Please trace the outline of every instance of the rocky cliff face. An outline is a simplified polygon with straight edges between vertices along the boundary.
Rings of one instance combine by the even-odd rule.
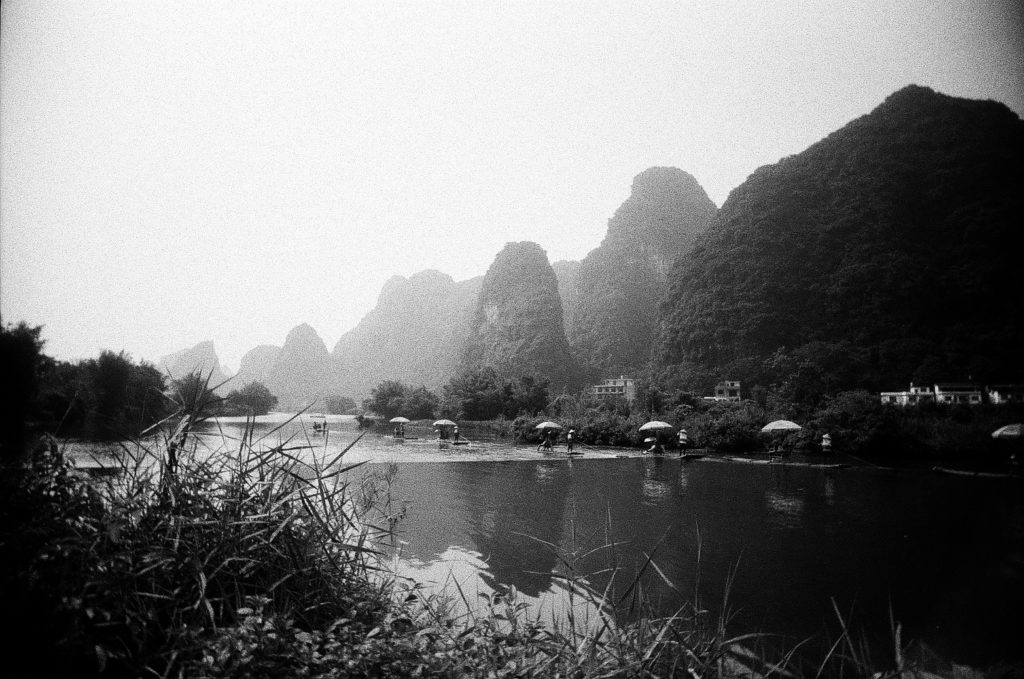
[[[199,372],[203,377],[210,376],[209,382],[210,386],[215,387],[222,384],[228,378],[221,367],[212,341],[204,341],[190,348],[171,354],[160,359],[158,366],[162,372],[169,374],[172,380],[177,380],[193,372]],[[216,389],[216,393],[223,394],[229,390],[230,383]]]
[[[563,309],[564,326],[567,338],[570,332],[569,321],[570,311],[576,306],[578,299],[578,280],[581,263],[580,261],[560,260],[552,264],[558,284],[558,290]]]
[[[716,213],[716,207],[696,180],[684,171],[674,168],[654,167],[643,172],[634,179],[631,194],[610,220],[605,240],[581,262],[575,278],[575,293],[562,297],[568,301],[567,335],[571,346],[579,358],[593,372],[592,377],[633,373],[647,362],[656,336],[659,308],[667,290],[667,275],[676,257],[692,248],[697,237],[708,229]]]
[[[835,388],[899,386],[914,381],[1021,379],[1019,348],[1024,345],[1024,281],[1020,274],[1019,226],[1024,204],[1024,123],[1002,104],[955,98],[913,85],[894,94],[874,110],[798,154],[757,170],[726,201],[713,228],[697,249],[677,260],[663,322],[661,360],[708,383],[721,376],[768,383],[779,378],[772,366],[796,365]]]
[[[231,381],[230,385],[232,389],[240,389],[253,382],[259,382],[267,386],[275,362],[281,351],[281,347],[270,345],[260,345],[247,352],[241,359],[238,372]]]
[[[290,331],[283,346],[277,356],[270,372],[266,386],[279,400],[278,407],[283,410],[295,410],[304,407],[315,400],[321,399],[327,394],[331,371],[330,355],[323,341],[313,328],[307,324],[301,324]]]
[[[507,243],[497,256],[484,278],[471,323],[463,359],[463,367],[493,366],[500,374],[515,375],[534,373],[550,378],[554,390],[576,383],[578,371],[564,334],[563,313],[556,277],[544,251],[534,242]]]
[[[332,353],[334,367],[333,392],[360,400],[369,396],[371,389],[384,380],[397,380],[413,386],[423,386],[436,391],[453,376],[468,332],[470,315],[480,288],[481,277],[457,283],[449,276],[434,270],[426,270],[409,277],[395,276],[386,283],[373,310],[352,330],[340,338]]]

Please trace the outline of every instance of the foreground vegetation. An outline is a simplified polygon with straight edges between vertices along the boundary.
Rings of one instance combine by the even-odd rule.
[[[480,603],[461,600],[470,613],[457,615],[446,597],[430,594],[389,574],[387,544],[402,516],[390,503],[387,467],[372,473],[344,463],[344,451],[333,460],[321,460],[301,440],[266,447],[248,427],[242,437],[214,450],[203,448],[188,434],[201,418],[202,403],[184,403],[155,437],[123,447],[121,475],[99,479],[80,476],[53,440],[42,440],[25,462],[4,468],[0,522],[2,593],[8,619],[18,623],[3,639],[5,656],[27,676],[375,677],[379,676],[474,677],[737,676],[867,676],[876,658],[843,633],[823,662],[810,667],[754,635],[731,638],[726,618],[710,619],[698,600],[665,618],[644,609],[643,578],[661,576],[652,557],[629,576],[611,562],[610,586],[594,593],[576,567],[579,553],[556,551],[560,565],[556,577],[565,584],[571,601],[560,619],[539,620],[513,591],[499,591]],[[901,645],[895,654],[882,654],[888,666],[909,671],[913,666]],[[573,597],[587,601],[597,613],[588,621],[575,618]],[[620,610],[648,611],[632,624],[621,621]]]

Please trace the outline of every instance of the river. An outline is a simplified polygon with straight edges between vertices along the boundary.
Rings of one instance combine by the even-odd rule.
[[[889,610],[903,626],[903,640],[919,639],[943,657],[974,665],[1024,659],[1024,483],[1009,479],[978,479],[944,476],[924,469],[898,470],[858,466],[836,469],[643,456],[634,451],[583,448],[585,454],[573,459],[500,440],[482,440],[469,428],[470,446],[440,448],[428,427],[407,431],[422,438],[401,443],[372,430],[345,455],[346,461],[369,461],[363,471],[396,462],[390,495],[406,512],[398,527],[399,569],[406,575],[442,586],[455,578],[471,600],[480,592],[513,586],[544,615],[565,605],[565,588],[555,575],[567,572],[562,558],[614,543],[574,562],[574,567],[597,591],[606,587],[610,565],[621,568],[616,578],[620,591],[651,553],[655,563],[642,580],[645,597],[659,615],[669,614],[698,594],[711,616],[719,615],[728,588],[731,632],[761,631],[782,634],[789,645],[810,637],[809,648],[822,648],[839,630],[832,602],[880,648],[889,642]],[[331,416],[329,436],[309,434],[309,440],[328,458],[359,435],[353,419]],[[223,418],[206,431],[236,435],[241,426],[237,419]],[[271,436],[271,443],[296,434],[301,428],[296,420]],[[258,422],[258,433],[279,426],[282,417],[270,416]]]

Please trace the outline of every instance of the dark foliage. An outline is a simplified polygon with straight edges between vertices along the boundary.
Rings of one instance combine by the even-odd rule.
[[[488,366],[465,371],[453,378],[444,388],[441,411],[446,416],[470,420],[486,420],[502,417],[511,419],[523,414],[533,416],[545,409],[549,401],[549,380],[532,374],[522,374],[516,377],[503,377],[493,368]]]
[[[0,461],[5,463],[13,461],[20,457],[23,451],[28,433],[28,422],[33,415],[38,416],[38,399],[43,373],[52,367],[53,362],[42,354],[44,343],[41,337],[42,327],[31,327],[22,322],[17,325],[0,326],[0,399]]]
[[[164,377],[153,365],[144,362],[136,364],[123,352],[103,351],[98,359],[89,359],[76,364],[53,362],[45,370],[39,406],[45,430],[61,435],[98,440],[117,440],[133,436],[158,421],[168,413],[168,402],[164,394]]]
[[[363,401],[364,408],[386,418],[401,416],[411,419],[427,419],[433,417],[439,406],[439,397],[424,386],[413,388],[399,381],[388,380],[378,384],[371,392],[371,397]]]
[[[222,402],[220,412],[224,415],[248,415],[257,416],[266,414],[276,407],[278,399],[270,393],[269,389],[263,384],[259,382],[252,382],[238,390],[231,390]]]

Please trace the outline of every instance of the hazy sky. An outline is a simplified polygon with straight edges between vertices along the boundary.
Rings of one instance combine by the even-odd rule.
[[[214,340],[222,362],[234,370],[245,351],[259,344],[281,344],[292,326],[309,321],[331,347],[372,308],[386,279],[434,267],[460,280],[483,274],[507,240],[535,240],[552,260],[581,258],[600,243],[613,212],[628,196],[632,177],[651,165],[677,165],[695,176],[718,206],[755,168],[798,152],[912,82],[958,96],[997,99],[1024,115],[1021,0],[764,2],[442,2],[356,3],[3,1],[0,19],[0,309],[4,322],[44,323],[49,353],[62,358],[91,357],[106,347],[151,360],[206,339]]]

